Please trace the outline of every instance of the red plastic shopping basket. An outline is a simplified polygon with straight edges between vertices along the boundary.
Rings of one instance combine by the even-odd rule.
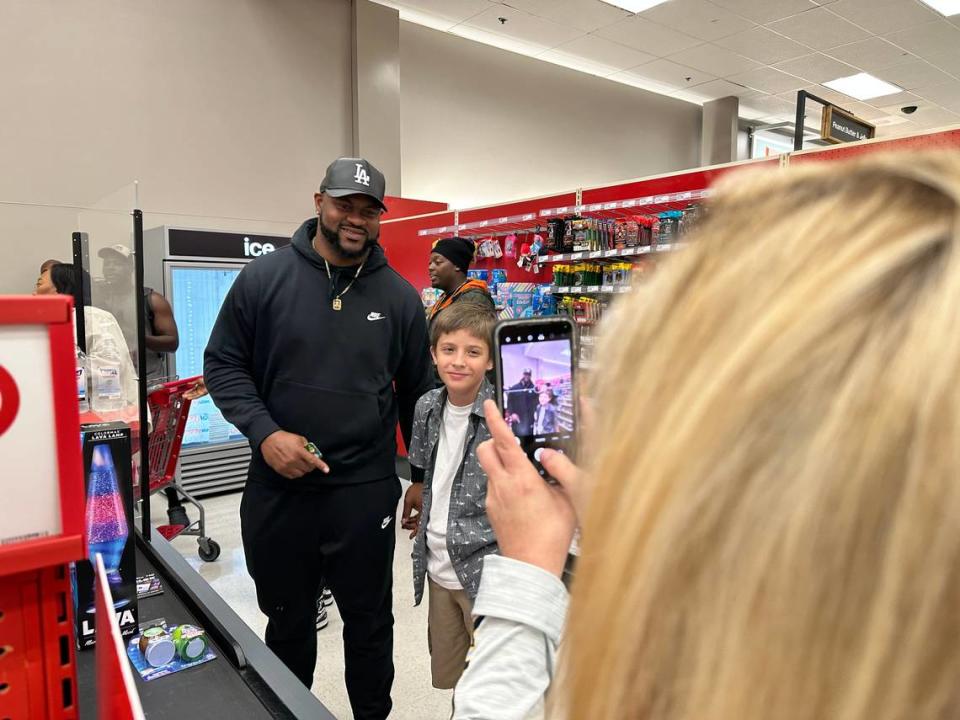
[[[152,417],[152,431],[149,437],[149,490],[151,494],[169,485],[175,476],[191,401],[183,396],[201,380],[199,376],[166,383],[151,391],[148,396],[148,402]]]

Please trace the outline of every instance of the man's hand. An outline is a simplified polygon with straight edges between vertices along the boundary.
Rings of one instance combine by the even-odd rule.
[[[558,576],[562,575],[568,552],[577,524],[576,512],[570,496],[578,483],[579,471],[563,454],[548,450],[542,454],[541,461],[545,468],[561,485],[555,486],[544,481],[517,443],[514,435],[500,414],[495,403],[488,400],[483,406],[491,438],[478,447],[478,457],[488,479],[486,508],[502,555],[540,567]]]
[[[207,395],[208,391],[203,378],[201,376],[197,381],[188,391],[184,393],[184,398],[191,401],[195,400]]]
[[[411,540],[415,537],[419,529],[419,525],[422,512],[422,504],[423,482],[415,482],[410,485],[405,495],[401,527],[411,531],[409,537]],[[411,514],[415,511],[416,514]]]
[[[280,430],[269,435],[259,446],[264,459],[272,469],[287,479],[297,479],[314,470],[319,470],[325,473],[329,473],[328,465],[305,448],[307,440],[302,436]]]

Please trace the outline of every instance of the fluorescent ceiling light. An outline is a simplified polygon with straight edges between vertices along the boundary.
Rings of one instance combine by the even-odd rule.
[[[668,1],[666,0],[602,0],[602,1],[633,13],[638,13]]]
[[[941,14],[945,16],[951,16],[960,14],[960,0],[920,0],[925,4]]]
[[[823,83],[824,86],[852,97],[858,100],[866,100],[902,92],[903,88],[887,82],[866,73],[860,73],[852,76],[840,78]]]

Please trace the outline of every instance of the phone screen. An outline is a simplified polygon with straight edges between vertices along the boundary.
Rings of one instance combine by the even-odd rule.
[[[497,359],[497,389],[501,409],[524,451],[542,476],[548,476],[540,463],[542,449],[551,448],[568,454],[573,451],[576,431],[576,403],[574,379],[574,347],[575,329],[571,321],[565,318],[537,318],[532,320],[506,321],[498,325],[496,333]]]

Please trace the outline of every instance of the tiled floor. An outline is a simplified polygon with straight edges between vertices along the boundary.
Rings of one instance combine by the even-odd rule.
[[[391,718],[397,720],[442,720],[450,716],[451,692],[432,689],[426,637],[426,603],[413,607],[412,571],[410,553],[411,542],[398,526],[397,549],[394,566],[395,661],[396,679],[393,688],[394,709]],[[176,538],[172,543],[248,625],[262,637],[267,622],[257,607],[253,582],[247,574],[240,537],[239,514],[240,493],[205,499],[207,534],[218,542],[223,550],[220,558],[212,563],[204,563],[197,557],[195,537]],[[352,716],[343,681],[342,623],[335,605],[329,608],[329,626],[318,633],[318,661],[312,691],[339,720],[350,720]],[[159,496],[157,516],[165,517],[165,500]]]

